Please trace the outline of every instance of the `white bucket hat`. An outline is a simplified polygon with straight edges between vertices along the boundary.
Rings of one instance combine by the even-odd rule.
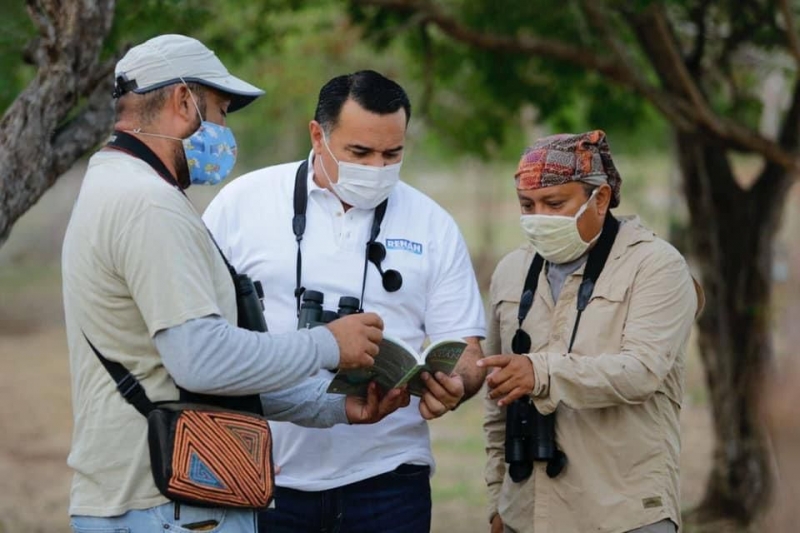
[[[168,34],[153,38],[130,49],[116,65],[114,97],[118,97],[128,92],[140,94],[182,81],[199,83],[216,89],[231,96],[231,101],[228,111],[233,112],[247,105],[263,94],[264,91],[230,74],[212,50],[196,39],[176,34]]]

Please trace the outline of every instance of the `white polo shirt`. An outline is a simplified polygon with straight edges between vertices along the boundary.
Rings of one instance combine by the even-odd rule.
[[[378,313],[384,320],[386,332],[420,348],[427,336],[432,340],[486,335],[483,306],[465,242],[453,218],[430,198],[401,181],[391,193],[378,239],[388,250],[382,268],[399,270],[403,278],[401,290],[391,293],[384,289],[377,269],[372,263],[368,265],[363,309]],[[265,317],[270,332],[286,332],[297,328],[295,289],[297,244],[292,229],[294,180],[300,161],[250,172],[226,186],[207,208],[203,218],[235,268],[261,281],[265,294]],[[288,423],[272,423],[275,462],[281,466],[277,485],[305,491],[328,490],[393,470],[402,463],[433,464],[427,425],[418,412],[419,399],[412,397],[411,406],[397,411],[377,424],[356,426],[340,425],[327,429],[304,428]],[[340,296],[360,297],[364,269],[365,251],[375,211],[352,208],[345,212],[337,196],[313,182],[312,154],[309,159],[307,218],[302,247],[302,287],[324,293],[324,308],[336,311]]]

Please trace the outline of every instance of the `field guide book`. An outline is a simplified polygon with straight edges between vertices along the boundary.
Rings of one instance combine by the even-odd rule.
[[[432,343],[420,354],[404,341],[385,335],[379,346],[379,353],[375,356],[373,368],[361,369],[338,370],[326,392],[366,397],[369,383],[374,380],[385,390],[402,386],[407,384],[410,394],[421,397],[425,390],[424,382],[421,377],[423,370],[433,374],[440,371],[447,375],[451,374],[467,345],[465,341],[456,339],[447,339]]]

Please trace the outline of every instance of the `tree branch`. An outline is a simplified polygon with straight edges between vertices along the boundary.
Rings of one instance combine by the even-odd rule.
[[[695,82],[685,63],[676,41],[672,28],[663,6],[656,3],[650,6],[644,13],[632,17],[642,43],[663,83],[674,92],[687,98],[691,103],[701,122],[713,130],[720,129],[717,118],[708,106],[704,95]],[[653,54],[659,55],[656,59]]]
[[[28,9],[41,35],[38,41],[41,50],[35,54],[39,67],[36,76],[8,108],[0,120],[0,244],[4,241],[14,223],[30,206],[34,204],[65,170],[89,149],[99,143],[109,131],[113,114],[110,95],[111,63],[98,64],[102,45],[110,29],[115,7],[115,0],[27,0]],[[69,116],[79,98],[88,96],[87,105],[75,118],[60,126]],[[104,83],[96,83],[105,75]]]
[[[788,0],[778,0],[779,7],[784,19],[785,29],[789,46],[789,49],[795,60],[800,72],[800,37],[799,39],[794,24],[794,18]]]
[[[428,118],[433,97],[434,87],[434,69],[435,59],[433,51],[433,42],[432,44],[427,21],[419,25],[420,36],[422,44],[423,54],[423,91],[421,96],[420,115]]]
[[[110,134],[114,123],[115,111],[110,96],[113,86],[113,79],[109,77],[96,87],[83,110],[75,117],[58,129],[53,137],[53,160],[51,172],[53,176],[59,176],[64,173],[79,159],[90,150],[98,145],[102,139]]]
[[[58,52],[57,41],[57,31],[54,24],[54,20],[47,11],[47,6],[43,5],[42,0],[25,0],[29,14],[40,36],[36,41],[37,53],[32,54],[31,57],[36,63],[38,67],[42,67],[49,61],[54,61]]]
[[[567,62],[597,73],[622,86],[633,89],[653,104],[667,119],[684,131],[699,130],[711,139],[725,143],[740,151],[758,153],[767,159],[788,169],[800,167],[800,154],[790,151],[750,129],[728,119],[716,116],[707,105],[702,94],[694,83],[674,43],[650,41],[660,45],[647,51],[651,61],[656,65],[670,65],[670,77],[655,66],[668,90],[663,90],[647,82],[640,76],[631,77],[630,73],[614,58],[601,57],[592,50],[557,41],[526,34],[510,36],[478,31],[467,27],[429,0],[351,0],[363,6],[373,6],[402,12],[422,14],[428,22],[433,24],[453,39],[476,48],[498,52],[523,54],[546,57]],[[654,20],[657,24],[649,30],[659,32],[659,37],[671,36],[668,22],[656,16]],[[660,51],[668,54],[668,62],[658,56]],[[675,85],[675,80],[679,80],[679,85]]]
[[[792,169],[787,169],[768,161],[753,187],[753,191],[756,196],[765,200],[759,205],[773,205],[774,198],[780,197],[786,192],[793,181]],[[798,150],[800,146],[800,78],[795,83],[791,104],[786,114],[778,136],[778,142],[788,150]],[[774,223],[778,223],[777,217]],[[777,212],[776,217],[781,214]]]
[[[701,67],[706,48],[707,38],[707,18],[711,0],[702,0],[699,4],[691,8],[689,18],[694,22],[696,29],[696,37],[694,47],[687,60],[687,67],[693,75],[697,75]]]
[[[435,26],[455,40],[480,49],[506,53],[516,53],[547,57],[571,63],[602,75],[623,86],[631,88],[641,93],[666,116],[683,128],[691,128],[693,120],[684,119],[694,114],[686,103],[672,97],[650,84],[642,77],[631,77],[628,70],[621,67],[615,58],[605,58],[596,54],[593,50],[557,41],[521,34],[512,37],[472,30],[445,13],[434,4],[425,0],[352,0],[357,4],[425,15],[424,19]]]
[[[632,57],[615,32],[609,19],[606,15],[607,6],[601,5],[599,1],[583,0],[581,4],[588,20],[593,27],[600,32],[601,37],[613,55],[613,61],[625,72],[625,76],[629,81],[628,86],[644,95],[663,112],[672,114],[672,120],[679,129],[688,130],[693,129],[692,120],[684,117],[682,113],[691,113],[684,102],[667,103],[665,97],[663,105],[655,102],[661,101],[663,97],[659,95],[657,89],[648,83],[644,76],[640,74],[641,68],[635,65]],[[677,109],[673,110],[671,106],[685,110],[676,113]]]

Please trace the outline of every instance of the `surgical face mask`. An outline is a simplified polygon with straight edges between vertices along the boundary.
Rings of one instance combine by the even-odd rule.
[[[234,136],[230,128],[202,120],[200,126],[190,137],[182,140],[184,150],[190,178],[192,184],[211,185],[218,184],[228,176],[236,162],[237,148]]]
[[[235,138],[230,128],[203,120],[202,115],[193,94],[189,92],[200,119],[200,127],[185,139],[165,135],[145,132],[135,129],[133,133],[171,139],[182,142],[191,184],[204,185],[214,185],[219,183],[229,175],[236,161],[237,149]]]
[[[378,167],[338,161],[331,151],[325,135],[323,135],[323,143],[331,156],[338,166],[338,182],[334,183],[330,178],[323,161],[321,165],[334,193],[346,204],[363,209],[373,209],[387,198],[399,180],[399,174],[402,162],[390,165]]]
[[[578,230],[578,220],[585,211],[597,192],[596,188],[574,216],[542,215],[522,215],[520,221],[522,229],[537,253],[549,262],[557,264],[567,263],[575,260],[585,253],[589,246],[599,238],[600,232],[589,242],[583,241]]]

